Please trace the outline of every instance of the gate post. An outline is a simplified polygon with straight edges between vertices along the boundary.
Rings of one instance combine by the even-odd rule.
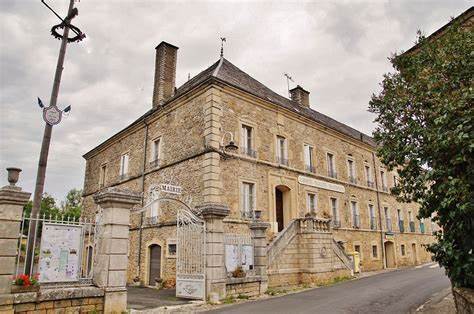
[[[268,287],[268,275],[267,277],[268,264],[267,247],[266,230],[270,227],[270,223],[261,221],[255,221],[249,224],[252,235],[252,239],[254,247],[254,264],[255,270],[257,275],[261,276],[260,294],[264,294]]]
[[[121,313],[126,311],[127,305],[126,279],[127,277],[129,234],[130,210],[133,206],[140,203],[142,198],[140,193],[122,189],[114,188],[108,188],[94,195],[94,200],[102,209],[102,216],[98,224],[96,236],[98,240],[93,270],[93,283],[104,289],[104,313]]]
[[[223,220],[229,213],[229,209],[223,204],[207,203],[195,208],[201,212],[206,224],[206,297],[213,302],[216,302],[226,297],[226,278],[224,254],[224,225]]]
[[[6,306],[10,306],[8,296],[11,292],[11,283],[15,270],[16,256],[21,252],[17,252],[18,246],[18,240],[20,236],[20,224],[22,219],[23,207],[28,201],[31,193],[25,192],[19,187],[15,185],[18,179],[20,169],[14,168],[7,168],[9,185],[5,186],[0,189],[0,307]]]

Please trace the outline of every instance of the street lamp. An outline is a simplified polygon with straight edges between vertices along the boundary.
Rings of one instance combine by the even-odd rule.
[[[232,132],[227,131],[227,132],[224,133],[221,139],[220,146],[224,154],[227,152],[225,151],[233,152],[237,150],[238,150],[238,146],[236,145],[234,141],[234,137]],[[227,134],[231,135],[230,136],[230,140],[228,144],[224,145],[224,141]]]

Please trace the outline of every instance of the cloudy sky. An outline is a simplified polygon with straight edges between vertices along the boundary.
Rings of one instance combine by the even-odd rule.
[[[417,28],[429,34],[468,8],[472,2],[460,0],[418,1],[320,1],[290,2],[278,1],[212,2],[137,0],[82,0],[76,3],[80,14],[73,22],[87,34],[87,40],[68,46],[58,106],[72,105],[72,113],[54,128],[47,172],[45,191],[62,200],[69,189],[83,187],[84,165],[83,154],[128,124],[151,107],[155,45],[163,40],[179,46],[178,59],[177,86],[186,81],[189,73],[193,76],[217,60],[219,55],[219,37],[226,37],[225,57],[233,63],[280,94],[287,95],[284,72],[290,73],[296,82],[309,91],[312,108],[369,134],[373,128],[372,117],[367,108],[371,93],[377,92],[383,73],[392,71],[387,58],[393,52],[408,49],[415,40]],[[44,124],[41,111],[35,102],[38,95],[48,104],[60,42],[49,35],[49,29],[59,21],[39,0],[1,0],[0,5],[0,167],[0,185],[6,184],[6,166],[22,167],[21,185],[25,190],[33,192]],[[46,0],[64,16],[69,0]]]

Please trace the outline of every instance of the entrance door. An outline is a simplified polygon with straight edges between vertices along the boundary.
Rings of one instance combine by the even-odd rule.
[[[393,242],[389,241],[388,241],[384,243],[385,248],[386,266],[388,268],[395,268],[395,255],[394,246]]]
[[[155,285],[157,280],[161,278],[161,246],[157,245],[151,245],[149,248],[149,254],[150,258],[149,267],[149,275],[148,284],[152,286],[154,286]]]
[[[284,228],[284,222],[283,203],[283,192],[276,188],[275,191],[275,195],[276,207],[275,205],[276,213],[276,219],[278,226],[278,232],[282,231]]]
[[[417,257],[416,244],[414,243],[412,243],[412,247],[413,263],[414,265],[418,264]]]

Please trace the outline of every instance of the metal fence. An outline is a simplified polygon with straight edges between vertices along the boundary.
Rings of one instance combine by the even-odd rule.
[[[38,275],[40,284],[68,285],[87,284],[92,283],[92,279],[96,242],[96,223],[93,219],[88,219],[68,217],[58,215],[54,216],[39,215],[35,217],[26,216],[22,217],[20,236],[18,247],[16,265],[16,275],[28,273]],[[42,271],[47,272],[54,271],[55,267],[69,276],[63,280],[58,280],[52,277],[47,280],[46,275]],[[30,244],[33,248],[33,260],[27,268],[26,259],[27,252],[31,251]],[[72,236],[74,239],[75,246],[67,250],[62,248]],[[28,241],[30,229],[30,223],[34,228],[32,237],[32,241]]]

